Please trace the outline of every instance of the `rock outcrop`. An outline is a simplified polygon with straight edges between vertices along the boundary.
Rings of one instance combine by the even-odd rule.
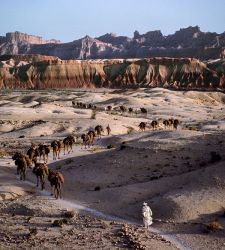
[[[97,38],[92,38],[88,36],[68,43],[60,43],[59,41],[55,40],[46,41],[40,37],[27,35],[19,32],[11,33],[7,33],[6,37],[0,36],[0,55],[9,54],[38,54],[58,57],[65,60],[74,59],[82,59],[80,60],[92,59],[135,58],[158,57],[194,57],[203,60],[221,58],[221,53],[225,47],[225,32],[221,34],[206,32],[202,32],[197,25],[196,27],[189,27],[178,31],[171,35],[165,36],[159,30],[155,31],[151,31],[141,35],[138,31],[134,32],[134,38],[129,38],[125,36],[117,36],[111,32]]]
[[[0,55],[11,54],[27,54],[27,53],[32,47],[33,46],[39,46],[47,44],[58,44],[62,43],[58,40],[53,39],[49,40],[44,40],[42,37],[30,35],[16,31],[17,32],[12,32],[6,33],[6,37],[1,36],[0,39]]]
[[[62,43],[58,40],[53,39],[49,40],[45,40],[41,37],[32,35],[25,34],[27,33],[23,33],[16,31],[18,32],[12,32],[6,33],[6,42],[13,43],[18,43],[22,42],[32,44],[44,44],[53,43],[53,44]]]
[[[184,58],[156,58],[140,59],[84,60],[61,60],[58,58],[51,58],[39,56],[29,56],[27,61],[27,54],[20,63],[16,57],[0,62],[0,88],[21,89],[66,88],[96,88],[100,87],[113,88],[127,88],[150,87],[163,87],[183,90],[187,89],[212,90],[221,89],[225,88],[224,78],[215,71],[210,69],[203,63],[196,59]]]

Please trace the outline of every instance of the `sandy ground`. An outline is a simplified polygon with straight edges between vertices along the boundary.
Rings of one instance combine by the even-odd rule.
[[[99,89],[95,90],[43,91],[2,92],[0,98],[0,147],[1,153],[0,164],[1,168],[0,177],[1,220],[4,225],[0,230],[0,249],[28,248],[33,247],[39,249],[41,242],[45,242],[44,249],[59,248],[86,249],[103,249],[138,248],[137,243],[144,249],[173,249],[177,247],[185,249],[225,249],[224,229],[211,233],[205,233],[205,225],[217,220],[223,228],[225,224],[224,209],[225,199],[225,172],[224,168],[225,156],[224,150],[225,142],[225,95],[221,93],[193,92],[175,92],[159,88],[154,89],[122,90]],[[14,163],[11,159],[12,153],[16,151],[26,152],[32,142],[49,144],[52,140],[62,138],[72,133],[78,136],[99,124],[105,127],[109,124],[113,133],[108,137],[105,132],[101,139],[95,141],[94,146],[87,150],[81,149],[80,139],[70,155],[61,155],[61,160],[53,161],[50,154],[49,168],[60,169],[66,179],[63,189],[63,201],[57,202],[46,193],[40,193],[32,184],[36,180],[29,169],[27,176],[28,182],[18,181]],[[123,232],[123,223],[111,218],[96,218],[96,214],[84,209],[79,209],[79,206],[92,209],[136,223],[141,225],[141,208],[144,201],[148,202],[153,211],[154,224],[151,231],[158,230],[158,234],[150,232],[144,232],[142,228],[131,224],[127,230],[137,238],[133,244]],[[63,224],[62,228],[52,227],[52,222],[58,218],[62,219],[64,211],[69,208],[76,210],[76,216]],[[163,128],[162,120],[173,117],[183,121],[177,130]],[[72,100],[95,104],[98,109],[94,120],[92,110],[73,107]],[[120,104],[138,110],[137,114],[121,113],[119,109]],[[151,130],[150,123],[154,118],[160,121],[160,128],[156,131]],[[148,123],[146,131],[141,133],[137,127],[142,120]],[[145,107],[148,111],[147,115],[141,114],[139,107]],[[109,113],[103,109],[110,104],[114,109]],[[211,155],[214,151],[220,158],[215,160]],[[84,226],[85,220],[90,220],[90,226]],[[37,228],[37,234],[32,234],[33,227]],[[170,238],[163,238],[159,235],[166,235]],[[110,144],[112,149],[106,149]]]

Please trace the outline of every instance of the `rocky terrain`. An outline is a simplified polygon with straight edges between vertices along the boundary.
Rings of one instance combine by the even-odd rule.
[[[204,63],[196,59],[186,58],[157,58],[135,59],[87,60],[61,60],[57,57],[36,55],[4,55],[0,57],[0,89],[35,89],[58,88],[120,88],[161,87],[182,90],[223,90],[225,87],[224,68],[225,70],[224,59],[212,61]]]
[[[123,223],[95,218],[81,212],[76,212],[72,209],[65,209],[53,200],[48,200],[46,196],[35,196],[35,191],[29,191],[33,194],[28,194],[24,196],[2,202],[0,202],[0,222],[4,224],[0,227],[0,247],[2,250],[27,249],[99,249],[126,249],[135,248],[145,250],[149,249],[153,250],[162,249],[175,250],[178,249],[167,240],[155,233],[148,232],[139,226],[129,225]]]
[[[96,59],[129,58],[163,57],[194,57],[203,60],[214,59],[224,57],[225,37],[225,33],[219,34],[212,32],[202,32],[198,26],[181,29],[173,34],[166,36],[162,34],[159,30],[155,31],[151,31],[141,35],[138,31],[134,31],[134,36],[131,38],[124,36],[116,36],[112,32],[96,38],[92,38],[88,36],[68,43],[60,43],[60,41],[54,39],[47,41],[41,38],[42,37],[33,36],[18,32],[12,32],[0,37],[0,55],[11,54],[37,54],[55,56],[65,60],[72,59]]]

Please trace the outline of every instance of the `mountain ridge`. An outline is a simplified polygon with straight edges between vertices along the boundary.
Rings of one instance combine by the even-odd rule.
[[[113,33],[109,33],[95,38],[88,36],[75,40],[71,42],[63,43],[58,40],[53,39],[49,40],[45,40],[40,37],[18,32],[11,32],[6,34],[6,36],[0,36],[0,55],[11,54],[37,54],[49,56],[55,56],[65,60],[74,59],[79,59],[83,60],[88,59],[96,59],[135,58],[158,57],[193,57],[204,60],[220,58],[225,56],[225,32],[218,34],[214,32],[202,32],[198,26],[190,27],[180,29],[173,34],[165,36],[160,30],[151,31],[141,34],[136,30],[132,39],[126,36],[117,36]]]

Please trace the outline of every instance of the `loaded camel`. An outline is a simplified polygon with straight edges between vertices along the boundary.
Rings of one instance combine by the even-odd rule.
[[[145,131],[147,123],[148,122],[141,122],[138,127],[140,127],[138,128],[142,131]]]
[[[86,150],[88,144],[89,148],[92,142],[92,137],[93,139],[92,135],[91,135],[87,133],[88,134],[83,134],[81,135],[82,143],[81,149],[82,149],[84,145],[85,147]]]
[[[174,119],[173,124],[173,128],[177,130],[178,126],[181,122],[177,119]]]
[[[95,131],[91,130],[87,133],[89,135],[90,141],[90,145],[93,146],[94,138],[95,140],[96,135]]]
[[[95,131],[98,136],[99,140],[101,137],[102,133],[104,133],[104,130],[102,126],[101,125],[97,125],[95,128]]]
[[[33,173],[36,175],[37,179],[37,188],[39,185],[39,179],[41,183],[41,189],[43,190],[45,187],[45,176],[48,176],[49,172],[49,170],[47,164],[43,163],[35,163],[35,167],[33,169]]]
[[[53,147],[53,160],[60,159],[60,154],[61,150],[64,146],[63,141],[61,140],[54,140],[51,144],[52,149]]]
[[[44,163],[47,163],[48,159],[48,155],[49,155],[51,149],[50,146],[45,145],[41,143],[37,146],[33,144],[32,144],[30,148],[28,149],[27,154],[32,161],[33,163],[37,162],[37,158],[39,157],[39,162],[41,159],[42,156],[43,158]]]
[[[31,161],[35,164],[37,162],[37,158],[40,157],[40,153],[38,147],[36,145],[32,144],[30,145],[32,146],[28,149],[27,154]]]
[[[151,125],[154,131],[155,130],[159,127],[159,125],[158,121],[154,120],[151,122]]]
[[[47,163],[48,161],[48,156],[51,150],[51,147],[47,145],[41,144],[39,144],[38,149],[40,153],[40,159],[39,159],[40,161],[42,156],[43,158],[44,163]]]
[[[121,112],[123,113],[127,111],[127,108],[123,105],[122,105],[119,107]]]
[[[17,166],[17,174],[21,175],[20,176],[20,180],[25,180],[26,176],[26,174],[27,168],[31,168],[32,163],[28,156],[19,152],[17,152],[13,155],[12,159],[15,161],[15,165]]]
[[[140,108],[141,112],[146,115],[147,115],[147,109],[143,108]]]
[[[112,106],[107,106],[106,108],[105,106],[105,111],[109,112],[112,111]]]
[[[129,107],[131,108],[128,108],[128,111],[130,114],[133,113],[133,108]]]
[[[165,127],[165,129],[169,128],[170,127],[170,123],[169,120],[164,120],[163,123]]]
[[[54,195],[55,198],[58,199],[58,197],[62,198],[61,193],[61,189],[62,185],[64,182],[64,176],[58,171],[50,170],[49,168],[48,179],[49,180],[51,187],[51,195]]]
[[[74,137],[74,136],[71,135],[67,137],[63,140],[64,148],[64,154],[65,156],[66,152],[67,149],[67,153],[70,154],[68,153],[73,152],[73,148],[72,148],[76,141]]]

